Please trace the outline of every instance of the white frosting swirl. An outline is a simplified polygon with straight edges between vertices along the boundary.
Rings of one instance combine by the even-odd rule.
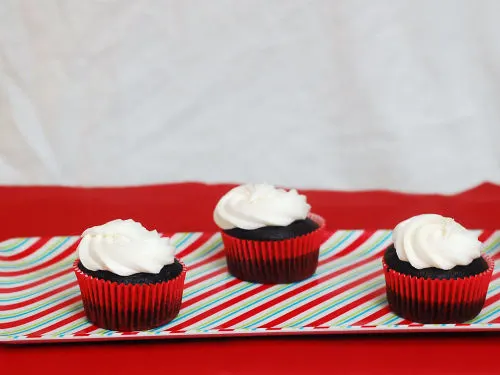
[[[305,219],[310,211],[310,206],[307,202],[305,196],[300,194],[294,189],[287,191],[283,189],[278,189],[271,185],[265,184],[249,184],[236,187],[231,190],[220,199],[214,211],[214,221],[220,228],[225,230],[235,228],[239,228],[247,230],[252,230],[267,226],[286,226],[297,220]]]
[[[398,224],[393,232],[393,239],[397,254],[399,259],[410,263],[414,268],[421,269],[431,267],[447,270],[459,265],[468,265],[475,259],[481,256],[481,243],[474,234],[453,220],[436,214],[423,214],[408,219]]]
[[[103,225],[90,228],[84,231],[81,241],[78,247],[78,256],[83,265],[88,269],[94,271],[109,271],[122,276],[127,276],[141,272],[154,274],[158,273],[165,266],[174,262],[175,249],[170,243],[170,239],[166,237],[162,238],[156,230],[149,231],[139,223],[130,219],[126,220],[117,219]]]

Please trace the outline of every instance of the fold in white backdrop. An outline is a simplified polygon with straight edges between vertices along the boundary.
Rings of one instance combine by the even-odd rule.
[[[500,182],[500,1],[344,0],[139,1],[55,0],[34,1],[4,0],[0,2],[0,184],[128,185],[191,180],[214,182],[262,181],[297,187],[337,189],[366,189],[381,188],[426,192],[455,192],[487,180]]]

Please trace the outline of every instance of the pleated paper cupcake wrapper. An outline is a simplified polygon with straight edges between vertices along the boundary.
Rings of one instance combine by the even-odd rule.
[[[325,236],[325,224],[324,219],[317,215],[311,214],[310,218],[319,224],[319,228],[310,233],[290,239],[274,241],[260,241],[239,239],[221,232],[224,245],[228,269],[233,276],[245,281],[266,284],[291,283],[306,279],[315,273],[318,264],[319,248]]]
[[[151,329],[167,323],[177,316],[181,306],[186,269],[185,265],[181,262],[183,269],[180,275],[170,280],[153,284],[126,284],[100,279],[87,275],[79,269],[78,264],[79,260],[76,260],[73,266],[81,292],[84,309],[89,320],[95,325],[102,328],[119,331],[135,331]]]
[[[472,319],[477,316],[483,307],[494,267],[494,261],[487,256],[483,256],[488,264],[488,269],[478,275],[455,279],[430,279],[405,275],[390,269],[383,260],[383,267],[385,276],[387,297],[390,309],[401,317],[410,321],[421,323],[435,324],[450,323],[462,323]]]

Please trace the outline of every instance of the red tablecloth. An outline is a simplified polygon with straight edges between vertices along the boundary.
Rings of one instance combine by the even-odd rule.
[[[149,374],[168,373],[231,374],[235,373],[252,374],[338,373],[387,374],[399,370],[403,374],[433,373],[448,374],[473,374],[500,373],[500,366],[494,363],[495,350],[500,347],[500,334],[450,334],[388,335],[363,335],[316,337],[248,338],[106,343],[60,344],[28,346],[0,346],[0,373],[8,375],[21,373],[122,374],[130,373]],[[0,240],[18,236],[80,234],[86,227],[119,217],[136,219],[146,226],[167,232],[180,231],[205,231],[216,230],[212,220],[212,211],[217,199],[231,186],[190,183],[143,187],[83,189],[79,188],[27,187],[0,187]],[[469,228],[500,229],[500,186],[484,184],[474,189],[454,196],[400,194],[388,192],[340,192],[306,191],[314,211],[326,218],[329,229],[391,228],[400,220],[419,213],[433,212],[451,216]]]

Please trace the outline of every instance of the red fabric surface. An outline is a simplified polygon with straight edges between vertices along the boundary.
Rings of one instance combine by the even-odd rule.
[[[385,335],[215,339],[142,342],[61,344],[26,346],[0,346],[0,374],[44,373],[87,374],[167,373],[232,374],[321,374],[336,373],[385,374],[399,372],[403,374],[437,373],[444,374],[473,374],[500,373],[500,369],[491,357],[500,346],[500,334],[453,334]],[[119,217],[137,219],[146,226],[166,232],[185,231],[209,231],[216,230],[211,217],[216,200],[231,186],[190,183],[143,187],[117,188],[0,187],[0,240],[18,236],[80,234],[86,227]],[[402,219],[422,212],[433,212],[451,216],[469,228],[500,229],[500,186],[484,184],[476,188],[454,196],[401,194],[388,192],[340,192],[306,191],[314,211],[326,219],[328,228],[391,228]]]

